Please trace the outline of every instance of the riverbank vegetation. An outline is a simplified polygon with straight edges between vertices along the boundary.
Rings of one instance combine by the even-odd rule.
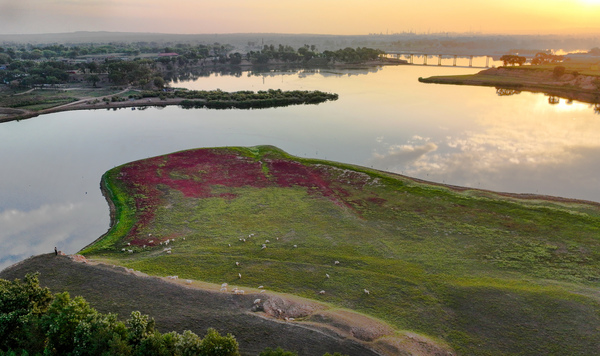
[[[272,147],[190,150],[127,164],[109,171],[102,179],[109,199],[116,204],[114,225],[105,237],[81,251],[86,257],[160,276],[171,275],[218,284],[226,283],[289,293],[360,312],[385,321],[398,331],[417,333],[448,344],[459,354],[563,353],[568,354],[594,354],[598,340],[596,330],[600,325],[600,304],[595,296],[600,268],[600,245],[597,238],[600,215],[599,205],[533,196],[503,196],[487,192],[438,186],[356,166],[292,157]],[[269,317],[292,317],[298,322],[318,322],[318,315],[288,313]]]

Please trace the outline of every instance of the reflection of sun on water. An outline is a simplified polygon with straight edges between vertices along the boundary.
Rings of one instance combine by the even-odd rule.
[[[584,103],[570,101],[566,99],[560,98],[557,103],[553,104],[551,109],[555,111],[560,113],[573,112],[577,112],[586,111],[590,110],[589,105]],[[543,105],[543,103],[540,104]]]

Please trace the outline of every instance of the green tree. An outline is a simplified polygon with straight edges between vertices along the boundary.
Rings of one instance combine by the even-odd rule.
[[[176,347],[180,356],[191,356],[200,355],[202,351],[202,340],[199,336],[188,330],[185,330],[181,336],[176,344]]]
[[[285,350],[280,347],[277,347],[277,349],[273,349],[268,347],[266,349],[261,352],[258,356],[295,356],[299,355],[295,352]]]
[[[0,279],[0,350],[19,349],[23,348],[26,349],[32,347],[31,343],[36,341],[30,336],[34,336],[39,339],[38,334],[41,333],[39,326],[39,318],[47,311],[52,299],[52,295],[48,288],[41,288],[39,285],[38,274],[27,274],[23,280],[8,281]]]
[[[557,79],[558,79],[563,75],[565,74],[566,68],[563,66],[555,66],[553,70],[553,76]]]
[[[526,57],[515,55],[505,55],[501,56],[500,60],[503,61],[503,65],[505,66],[509,65],[509,64],[514,66],[515,64],[522,65],[526,62]]]
[[[76,297],[71,299],[68,292],[56,294],[56,295],[46,314],[42,318],[42,324],[47,336],[47,349],[51,354],[60,355],[70,354],[76,345],[75,340],[75,334],[81,332],[78,328],[81,323],[91,323],[97,316],[97,311],[91,307],[82,297]]]
[[[130,355],[132,352],[132,348],[127,341],[128,330],[124,323],[117,321],[117,314],[109,314],[105,315],[98,313],[87,320],[78,324],[75,331],[73,355]]]
[[[94,74],[87,76],[86,81],[92,83],[93,85],[93,87],[97,87],[97,82],[101,81],[100,80],[100,77],[98,75]]]
[[[128,338],[132,344],[137,345],[145,338],[155,333],[155,321],[147,315],[143,315],[138,311],[132,311],[130,318],[127,322],[129,326],[129,334]]]
[[[10,64],[12,60],[9,55],[8,55],[4,53],[0,53],[0,64]]]
[[[162,77],[158,76],[153,79],[153,83],[155,87],[160,88],[162,89],[165,85],[165,81]]]
[[[239,356],[239,346],[234,336],[230,334],[225,335],[227,336],[221,336],[214,328],[209,328],[206,335],[202,340],[200,347],[200,354],[206,356]]]

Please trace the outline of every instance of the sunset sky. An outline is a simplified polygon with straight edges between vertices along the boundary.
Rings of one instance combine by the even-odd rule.
[[[78,31],[115,31],[195,34],[204,33],[302,33],[325,34],[361,34],[412,31],[420,33],[433,32],[462,32],[544,34],[586,33],[600,33],[600,0],[504,0],[500,1],[456,0],[401,1],[397,0],[225,0],[214,1],[194,0],[0,0],[0,34],[73,32]]]

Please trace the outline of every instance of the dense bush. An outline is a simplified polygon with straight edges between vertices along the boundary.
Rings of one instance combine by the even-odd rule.
[[[555,66],[553,70],[553,76],[557,79],[561,77],[561,76],[565,74],[566,68],[563,66]]]
[[[231,334],[223,336],[211,328],[203,339],[190,331],[184,331],[182,335],[175,332],[162,334],[156,330],[154,320],[134,310],[126,322],[119,321],[116,314],[100,314],[81,297],[71,298],[67,292],[52,296],[48,289],[40,287],[37,275],[27,275],[23,281],[18,280],[12,281],[0,280],[0,355],[141,355],[185,356],[190,355],[223,356],[239,356],[238,343]]]

